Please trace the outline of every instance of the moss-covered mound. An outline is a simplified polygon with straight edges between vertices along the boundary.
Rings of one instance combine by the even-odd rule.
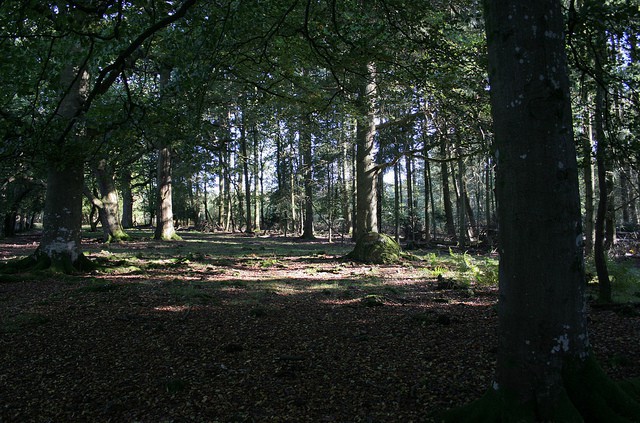
[[[390,264],[400,261],[401,250],[399,244],[395,242],[392,238],[384,234],[374,232],[370,232],[360,237],[356,244],[353,251],[348,254],[346,258],[362,262],[376,264]]]

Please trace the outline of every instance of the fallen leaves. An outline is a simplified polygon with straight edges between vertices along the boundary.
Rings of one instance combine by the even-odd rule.
[[[98,274],[87,278],[1,283],[0,386],[0,422],[73,421],[344,422],[428,422],[433,413],[478,398],[492,381],[496,341],[495,289],[487,287],[472,290],[438,287],[437,279],[408,266],[363,266],[338,260],[328,245],[322,245],[323,255],[278,255],[277,261],[264,261],[255,253],[250,264],[230,254],[224,243],[210,244],[202,251],[184,252],[191,260],[166,267],[137,265],[143,272]],[[616,378],[640,375],[640,364],[629,355],[640,350],[640,322],[637,314],[595,309],[592,313],[591,336],[605,369]],[[155,248],[152,254],[135,245],[155,264],[167,259]],[[265,249],[265,260],[274,260],[273,246]]]

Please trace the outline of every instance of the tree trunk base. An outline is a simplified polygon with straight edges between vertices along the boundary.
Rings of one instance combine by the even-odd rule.
[[[172,235],[168,236],[160,235],[162,236],[154,236],[154,240],[161,241],[179,241],[184,240],[178,234],[174,232]]]
[[[23,273],[35,271],[48,271],[52,273],[69,274],[73,274],[93,271],[97,268],[96,264],[81,253],[74,262],[68,255],[62,255],[55,258],[52,258],[38,250],[32,254],[24,258],[11,261],[0,267],[0,273],[10,274],[15,273]]]
[[[390,264],[400,262],[401,254],[401,250],[399,244],[395,242],[392,238],[386,235],[375,232],[369,232],[360,237],[356,243],[354,250],[349,253],[345,258],[367,263],[378,264]]]
[[[541,421],[574,422],[626,422],[630,423],[640,421],[640,379],[618,383],[609,378],[602,370],[595,358],[591,357],[584,362],[566,366],[563,375],[565,390],[551,410],[543,410],[536,403],[523,403],[512,393],[490,388],[483,397],[472,403],[444,413],[439,421],[460,423],[469,422],[537,422]]]
[[[130,235],[123,231],[119,231],[111,234],[107,235],[107,240],[106,238],[105,243],[116,243],[125,241],[129,241],[131,239]]]

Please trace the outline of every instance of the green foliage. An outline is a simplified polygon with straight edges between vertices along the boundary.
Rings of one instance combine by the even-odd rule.
[[[429,263],[425,271],[430,275],[439,278],[447,278],[461,282],[467,285],[475,284],[482,286],[497,286],[498,282],[498,274],[499,264],[497,259],[489,257],[479,256],[472,256],[467,252],[461,253],[457,253],[450,249],[448,256],[440,256],[435,253],[430,253],[425,256],[425,260]]]
[[[382,264],[389,264],[399,262],[401,253],[400,246],[392,238],[387,235],[373,232],[361,236],[352,252],[347,255],[347,258],[367,263]]]
[[[640,302],[640,269],[632,261],[607,259],[607,265],[612,291],[612,295],[614,302],[622,303],[629,302]],[[587,282],[597,282],[594,260],[590,257],[586,262],[586,273],[588,278]]]

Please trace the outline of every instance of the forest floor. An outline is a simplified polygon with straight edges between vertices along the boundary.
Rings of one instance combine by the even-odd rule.
[[[431,421],[434,413],[477,399],[490,386],[496,353],[496,288],[488,283],[447,284],[447,275],[461,275],[451,267],[469,262],[466,254],[454,256],[447,251],[415,251],[416,257],[400,265],[365,265],[341,259],[351,245],[323,241],[305,242],[287,237],[255,238],[229,234],[182,233],[183,241],[168,243],[149,240],[150,232],[137,231],[132,242],[107,245],[89,237],[83,244],[88,257],[104,265],[100,271],[80,276],[56,276],[46,273],[4,277],[0,286],[0,422],[414,422]],[[640,310],[633,306],[610,309],[590,307],[590,334],[597,358],[614,379],[640,376]],[[34,234],[0,241],[0,261],[27,254],[36,248],[39,237]]]

